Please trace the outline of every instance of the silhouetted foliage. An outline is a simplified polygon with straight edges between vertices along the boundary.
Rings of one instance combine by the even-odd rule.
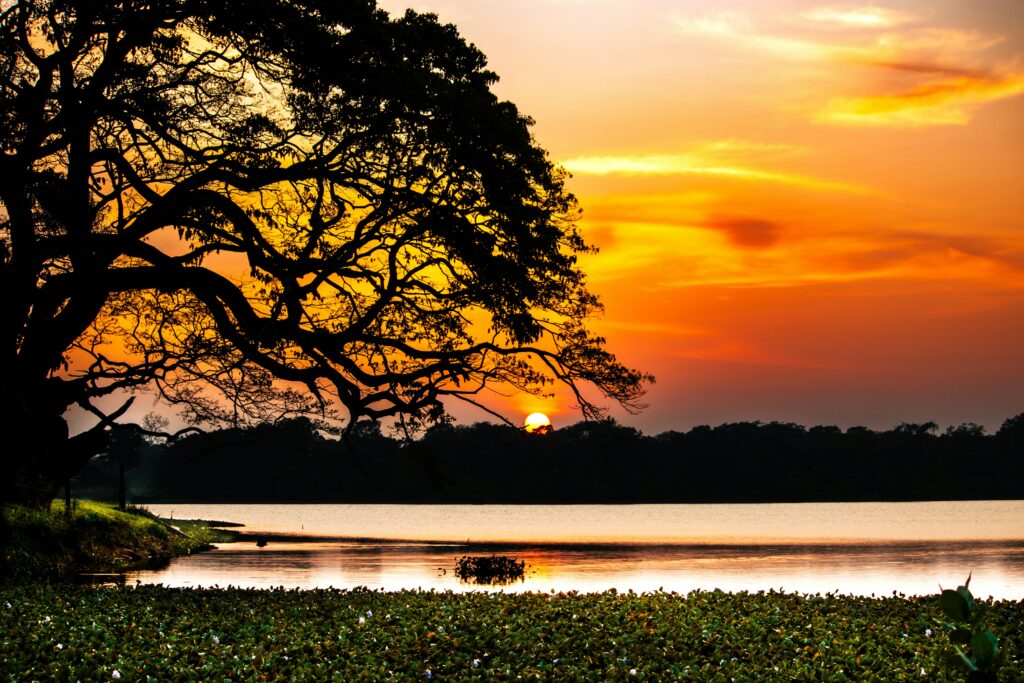
[[[344,439],[325,438],[309,420],[292,420],[277,425],[228,430],[193,436],[149,450],[143,465],[129,473],[130,490],[145,501],[507,503],[756,502],[795,501],[1024,499],[1024,451],[1011,438],[1018,420],[994,436],[969,427],[934,435],[934,430],[893,430],[877,432],[864,428],[811,427],[782,423],[748,422],[696,427],[687,432],[671,431],[651,437],[612,421],[582,422],[539,436],[500,424],[480,423],[469,426],[439,425],[429,429],[419,441],[392,439],[367,423]],[[80,493],[99,477],[91,465],[74,485]]]
[[[525,562],[506,556],[491,555],[493,556],[463,556],[457,560],[454,572],[459,579],[466,583],[482,585],[505,585],[522,580],[525,576]]]
[[[578,391],[582,381],[633,410],[649,377],[621,366],[584,324],[599,306],[577,265],[577,255],[591,251],[576,226],[577,202],[564,188],[564,175],[530,137],[530,119],[490,92],[496,80],[482,53],[433,16],[409,12],[393,20],[370,0],[18,0],[0,5],[0,289],[0,401],[0,425],[7,440],[33,446],[4,451],[4,499],[44,507],[66,478],[103,449],[109,432],[129,406],[109,407],[111,398],[150,388],[196,422],[241,424],[277,421],[302,414],[329,419],[338,403],[350,419],[403,416],[415,426],[444,418],[443,398],[475,402],[487,386],[539,392],[552,380],[568,384],[588,417],[602,412]],[[96,415],[96,427],[70,438],[63,413],[76,404]]]

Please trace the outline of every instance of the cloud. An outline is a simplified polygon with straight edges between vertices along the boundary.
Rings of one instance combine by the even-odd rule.
[[[1024,71],[1020,66],[1021,57],[999,63],[985,51],[1005,41],[1005,37],[960,29],[929,26],[903,27],[917,20],[911,15],[875,5],[863,6],[824,6],[811,9],[788,19],[768,19],[757,26],[752,15],[724,12],[697,17],[673,16],[672,22],[680,33],[708,35],[731,43],[740,49],[818,65],[823,84],[817,90],[825,94],[825,100],[807,108],[814,122],[851,126],[910,127],[968,124],[980,107],[1024,93]],[[835,26],[859,29],[855,32],[823,32],[822,28]]]
[[[656,175],[697,175],[725,177],[754,182],[767,182],[813,189],[862,194],[872,192],[869,188],[854,184],[817,178],[804,175],[718,162],[714,159],[704,158],[698,154],[678,154],[674,155],[604,155],[582,156],[562,161],[562,165],[573,173],[603,176],[616,174],[633,176]]]
[[[872,5],[856,7],[831,5],[813,8],[804,12],[799,16],[811,22],[852,28],[869,29],[888,28],[912,22],[916,19],[913,15],[882,7]]]
[[[748,33],[751,25],[748,15],[733,11],[724,11],[715,13],[711,13],[698,17],[689,17],[675,14],[673,21],[680,32],[695,35],[734,36]]]
[[[711,335],[715,333],[708,328],[660,322],[638,322],[614,321],[605,319],[598,323],[600,327],[614,330],[646,335],[680,337],[701,337]]]
[[[738,217],[715,217],[710,219],[705,223],[706,227],[723,232],[735,246],[758,249],[769,247],[777,243],[783,231],[782,225],[769,221],[755,218]]]
[[[973,72],[963,69],[907,63],[903,64],[887,64],[883,68],[897,69],[935,77],[921,80],[908,89],[899,92],[857,97],[842,97],[831,100],[816,114],[815,121],[845,125],[860,126],[916,127],[942,125],[965,125],[969,123],[975,111],[983,105],[1024,94],[1024,72],[1001,75]]]
[[[736,12],[720,12],[697,17],[674,15],[672,21],[677,30],[684,35],[708,36],[733,41],[743,48],[774,53],[790,58],[809,60],[820,59],[833,49],[829,46],[802,39],[766,34],[757,32],[749,15]]]

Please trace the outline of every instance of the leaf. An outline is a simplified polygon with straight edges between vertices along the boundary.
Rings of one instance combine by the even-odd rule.
[[[966,585],[964,586],[959,586],[956,592],[962,596],[966,603],[967,607],[968,617],[964,619],[967,620],[974,608],[974,600],[972,595]]]
[[[962,662],[967,666],[969,670],[973,671],[977,671],[979,669],[976,665],[959,646],[954,646],[954,648],[958,654]]]
[[[998,654],[998,641],[995,635],[990,631],[975,634],[970,642],[972,655],[980,668],[989,668],[994,664]]]
[[[947,589],[942,591],[939,599],[940,605],[944,613],[951,619],[958,622],[964,622],[968,621],[970,611],[970,607],[964,595],[958,591]]]
[[[972,634],[970,630],[966,628],[958,626],[950,633],[950,641],[957,644],[968,645],[971,643]]]

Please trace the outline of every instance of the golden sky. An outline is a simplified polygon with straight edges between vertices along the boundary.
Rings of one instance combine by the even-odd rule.
[[[407,7],[436,13],[482,50],[501,79],[496,91],[534,118],[537,142],[574,174],[570,186],[582,202],[585,232],[602,250],[583,264],[607,311],[594,325],[622,360],[658,376],[642,416],[616,418],[649,432],[751,419],[889,427],[900,421],[976,422],[992,428],[1024,409],[1024,16],[1021,0],[849,3],[664,0],[381,0],[380,5],[395,14]],[[510,404],[515,412],[548,411],[557,425],[577,419],[566,396],[547,401],[522,399]]]

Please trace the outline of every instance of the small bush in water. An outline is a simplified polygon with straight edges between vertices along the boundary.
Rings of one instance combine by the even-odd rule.
[[[494,584],[509,583],[523,579],[525,571],[525,562],[506,556],[491,555],[493,556],[464,556],[457,560],[455,571],[457,577],[464,581],[481,584]]]

